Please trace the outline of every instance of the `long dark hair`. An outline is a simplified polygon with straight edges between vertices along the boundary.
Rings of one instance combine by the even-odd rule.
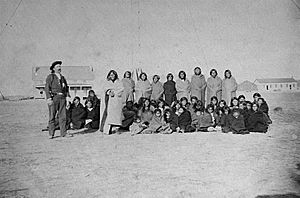
[[[167,81],[168,81],[169,77],[173,77],[172,78],[173,81],[174,77],[172,73],[168,73],[167,76]]]
[[[184,76],[183,79],[186,80],[186,75],[185,71],[181,70],[178,75],[179,79],[181,79],[181,76],[180,78],[181,73],[185,75]]]
[[[227,78],[226,75],[227,72],[229,72],[230,76],[228,79],[230,79],[232,76],[231,72],[228,68],[227,70],[225,70],[224,74],[225,80]]]
[[[139,76],[140,80],[145,81],[147,80],[147,74],[144,72],[142,72]],[[145,80],[142,80],[141,76],[142,78],[142,75],[145,75]]]
[[[107,76],[107,77],[108,82],[110,80],[114,81],[113,82],[118,79],[118,75],[116,71],[114,70],[110,70]],[[111,79],[110,76],[111,72],[112,73],[115,75],[115,79]]]
[[[210,71],[210,75],[212,75],[212,72],[215,71],[217,77],[218,73],[216,69],[211,69]]]
[[[125,71],[124,74],[124,76],[122,77],[126,78],[126,75],[128,72],[130,77],[128,78],[131,78],[131,72],[129,71]]]

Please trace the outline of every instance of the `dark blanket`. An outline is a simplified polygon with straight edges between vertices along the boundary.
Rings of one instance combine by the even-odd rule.
[[[258,110],[263,112],[264,113],[269,116],[268,112],[269,114],[269,108],[266,102],[262,103],[259,107]]]
[[[238,118],[235,118],[235,117],[231,115],[229,121],[230,130],[234,133],[242,133],[247,130],[245,126],[244,117],[241,115],[240,114]]]
[[[83,128],[85,121],[86,116],[86,112],[84,106],[80,103],[76,106],[73,104],[72,103],[68,111],[67,116],[68,116],[67,121],[68,126],[69,126],[71,122],[73,125],[73,129],[79,129]]]
[[[129,130],[129,126],[133,123],[135,118],[136,118],[138,110],[136,108],[132,107],[124,106],[122,110],[123,116],[124,117],[122,121],[122,127],[127,130]]]
[[[168,106],[171,106],[172,102],[176,100],[176,96],[177,90],[176,92],[175,82],[173,81],[168,81],[164,83],[163,87],[164,89],[165,101]]]
[[[191,126],[192,121],[190,112],[186,110],[184,110],[184,112],[178,116],[178,123],[179,127],[185,131],[191,132],[195,131],[195,128]]]
[[[248,124],[247,129],[251,132],[261,132],[266,133],[268,129],[268,118],[266,114],[261,111],[258,111],[251,114],[248,119]]]
[[[87,114],[86,119],[91,119],[92,121],[85,125],[86,128],[93,129],[99,129],[100,117],[99,115],[100,113],[98,108],[93,108],[91,111],[87,109],[86,110]]]
[[[165,117],[166,124],[167,123],[169,124],[171,129],[173,130],[171,131],[176,131],[176,129],[178,126],[178,117],[175,113],[171,112],[170,118],[167,118]]]

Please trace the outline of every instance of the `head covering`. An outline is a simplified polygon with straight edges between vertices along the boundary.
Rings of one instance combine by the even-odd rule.
[[[50,70],[54,70],[52,69],[57,65],[61,65],[62,63],[62,61],[55,61],[55,63],[54,61],[50,67]]]

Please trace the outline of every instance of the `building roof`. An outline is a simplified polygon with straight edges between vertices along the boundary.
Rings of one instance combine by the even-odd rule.
[[[84,80],[90,81],[94,80],[95,77],[94,76],[93,68],[90,66],[62,66],[62,74],[64,75],[68,82],[71,81],[86,81]],[[48,66],[40,66],[36,67],[33,67],[32,72],[32,77],[33,81],[45,82],[46,78],[50,73],[50,67]]]
[[[293,83],[298,82],[293,78],[266,78],[264,79],[256,79],[255,82],[262,83]]]

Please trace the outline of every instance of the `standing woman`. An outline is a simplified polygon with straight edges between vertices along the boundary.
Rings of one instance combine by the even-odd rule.
[[[147,76],[146,73],[142,72],[139,77],[139,79],[136,84],[135,91],[136,97],[136,101],[137,101],[142,97],[146,98],[150,98],[152,90],[151,85],[148,79],[147,80]]]
[[[219,102],[221,100],[222,90],[222,81],[220,77],[219,77],[216,69],[211,69],[210,73],[210,77],[207,80],[207,102],[214,96],[216,96]]]
[[[176,81],[177,98],[179,100],[183,97],[185,97],[189,99],[190,98],[191,86],[190,82],[187,78],[186,80],[186,73],[184,71],[180,71],[178,75],[179,79],[177,80]]]
[[[153,78],[152,89],[151,100],[153,100],[157,101],[163,98],[162,97],[164,91],[162,83],[158,80],[160,80],[160,76],[156,75],[154,75]]]
[[[131,73],[130,71],[126,71],[124,74],[124,78],[122,80],[123,85],[124,89],[122,98],[123,104],[127,104],[125,103],[129,101],[134,101],[134,97],[133,92],[134,92],[135,84],[134,79],[133,81]]]
[[[200,67],[196,67],[194,70],[194,74],[191,79],[191,96],[195,96],[200,100],[201,100],[204,105],[205,103],[205,93],[207,84],[205,78],[203,74],[201,74],[201,70]]]
[[[165,102],[170,108],[172,103],[174,101],[176,101],[176,92],[177,94],[176,88],[176,84],[173,79],[173,74],[169,73],[167,76],[167,80],[164,84],[163,86],[165,99]]]
[[[233,78],[230,70],[226,70],[224,73],[225,78],[223,79],[222,84],[222,99],[226,101],[227,104],[230,104],[231,98],[236,97],[237,83],[234,77]]]
[[[108,73],[106,81],[102,84],[103,88],[101,92],[101,99],[102,103],[101,101],[100,116],[101,118],[100,131],[104,132],[104,134],[109,134],[113,126],[121,126],[122,122],[121,118],[122,110],[122,100],[123,86],[120,80],[119,80],[117,72],[114,70],[112,70]]]

